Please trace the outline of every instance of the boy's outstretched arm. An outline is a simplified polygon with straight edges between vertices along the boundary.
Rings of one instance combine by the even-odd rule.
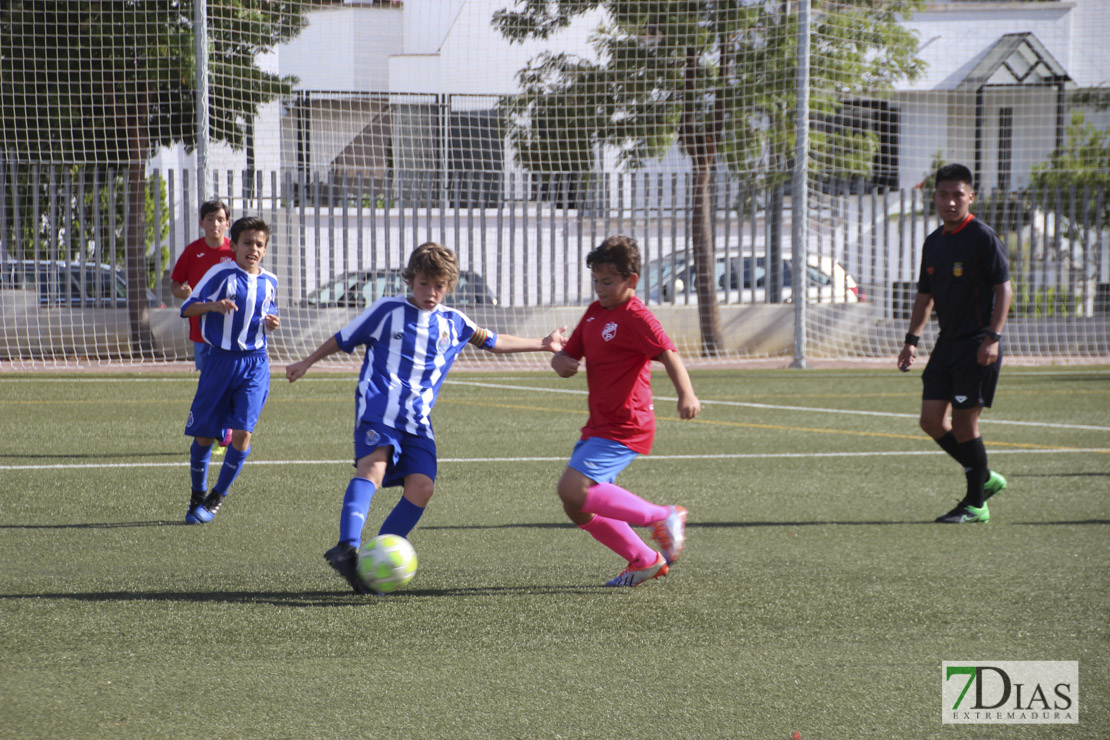
[[[339,347],[334,335],[324,342],[311,354],[306,358],[298,362],[286,366],[286,376],[289,382],[293,382],[304,375],[311,366],[321,359],[339,351]]]
[[[677,409],[681,419],[693,419],[700,413],[701,405],[693,389],[689,375],[681,358],[675,350],[666,350],[656,358],[663,363],[678,395]]]
[[[565,325],[541,339],[531,338],[524,338],[506,334],[498,334],[496,345],[486,351],[499,354],[543,351],[555,353],[561,351],[565,339],[563,334],[568,327]]]

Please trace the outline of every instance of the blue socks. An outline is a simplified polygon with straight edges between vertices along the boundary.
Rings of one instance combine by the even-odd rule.
[[[207,483],[209,463],[211,454],[211,447],[200,446],[195,439],[190,448],[190,471],[192,490],[196,491],[207,492]]]
[[[416,526],[425,509],[414,504],[402,496],[398,503],[383,523],[378,534],[392,534],[407,538],[412,529]]]
[[[345,492],[340,522],[340,532],[339,541],[350,545],[356,549],[360,549],[361,543],[361,535],[370,507],[371,500],[376,490],[374,483],[361,477],[354,477],[350,481]],[[230,449],[227,454],[231,454]]]
[[[240,451],[233,446],[228,446],[217,482],[213,490],[222,495],[227,495],[228,490],[243,468],[244,463],[250,452],[250,447],[244,451]]]

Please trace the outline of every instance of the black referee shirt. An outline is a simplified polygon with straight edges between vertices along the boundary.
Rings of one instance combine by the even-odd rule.
[[[951,338],[959,338],[976,334],[989,328],[995,296],[993,287],[1009,280],[1008,261],[1003,244],[993,230],[970,214],[962,225],[952,232],[946,232],[943,226],[930,234],[924,242],[918,289],[919,293],[932,294],[941,335]]]

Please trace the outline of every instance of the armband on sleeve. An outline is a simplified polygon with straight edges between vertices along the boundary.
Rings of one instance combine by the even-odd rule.
[[[488,350],[493,348],[496,344],[497,340],[497,333],[478,327],[469,339],[469,343],[479,348]]]

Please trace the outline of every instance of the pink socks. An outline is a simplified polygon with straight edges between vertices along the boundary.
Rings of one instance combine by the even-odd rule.
[[[599,483],[588,488],[582,511],[640,526],[647,526],[666,518],[669,512],[668,507],[651,503],[634,494],[612,483]]]
[[[620,521],[595,514],[591,521],[579,526],[598,541],[626,560],[634,567],[642,567],[654,563],[658,554],[650,547],[635,533],[627,522]]]

